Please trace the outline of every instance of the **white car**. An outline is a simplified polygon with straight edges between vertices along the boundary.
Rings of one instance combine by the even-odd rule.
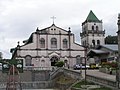
[[[80,69],[82,67],[78,64],[77,64],[73,66],[73,69],[76,70]]]
[[[91,67],[88,65],[86,65],[87,70],[89,68]],[[85,68],[85,65],[82,65],[82,68]]]
[[[77,64],[73,66],[74,71],[75,70],[77,70],[81,69],[81,65]],[[91,67],[88,65],[86,65],[87,70],[89,68]],[[82,65],[82,69],[85,69],[85,65]]]

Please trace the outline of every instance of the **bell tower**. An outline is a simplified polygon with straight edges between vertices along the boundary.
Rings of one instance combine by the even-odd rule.
[[[80,34],[81,40],[81,44],[84,46],[88,46],[86,47],[92,48],[96,47],[98,45],[104,45],[104,43],[105,31],[103,31],[102,21],[98,19],[94,13],[91,11],[93,10],[91,10],[88,15],[86,19],[82,24],[82,32]]]

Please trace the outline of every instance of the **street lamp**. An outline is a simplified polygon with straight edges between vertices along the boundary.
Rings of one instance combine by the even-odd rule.
[[[116,75],[116,79],[118,86],[118,90],[119,88],[120,76],[120,14],[118,14],[118,23],[117,21],[118,29],[118,33],[117,31],[118,37],[118,53],[117,66]]]

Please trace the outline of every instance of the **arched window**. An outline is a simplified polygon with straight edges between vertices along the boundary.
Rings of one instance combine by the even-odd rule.
[[[45,60],[41,60],[41,62],[45,62]]]
[[[94,26],[92,26],[92,30],[94,30]]]
[[[96,28],[97,32],[99,29],[97,25]]]
[[[45,60],[42,59],[41,62],[41,67],[45,67]]]
[[[57,48],[57,39],[56,38],[52,38],[51,41],[51,48]]]
[[[45,48],[45,40],[46,39],[42,38],[40,40],[40,46],[41,48]]]
[[[85,45],[83,40],[82,45]]]
[[[76,58],[76,64],[81,64],[82,63],[80,55],[77,55]]]
[[[29,55],[28,54],[25,58],[25,65],[27,66],[31,66],[32,64],[31,65],[32,61],[32,57]]]
[[[97,45],[100,45],[100,40],[97,40]]]
[[[92,40],[92,43],[94,47],[95,45],[95,40]]]
[[[68,48],[68,43],[67,39],[63,39],[63,48]]]

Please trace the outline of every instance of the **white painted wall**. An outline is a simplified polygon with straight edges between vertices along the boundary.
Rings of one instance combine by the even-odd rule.
[[[48,36],[45,35],[47,34],[38,34],[33,33],[33,43],[28,44],[21,46],[20,47],[21,50],[17,50],[17,55],[19,55],[23,60],[24,58],[24,67],[25,65],[25,58],[28,54],[29,55],[32,57],[32,64],[34,64],[33,68],[34,67],[49,67],[51,66],[51,62],[50,59],[52,56],[56,56],[60,58],[60,60],[68,60],[68,65],[69,63],[70,67],[73,67],[74,64],[76,64],[76,56],[79,55],[82,57],[84,57],[84,48],[78,44],[76,42],[75,44],[74,37],[73,33],[70,37],[70,42],[71,48],[69,49],[71,49],[69,52],[68,48],[64,48],[63,47],[63,39],[65,39],[65,37],[68,41],[68,46],[69,48],[69,40],[68,31],[66,31],[53,25],[53,26],[50,27],[45,29],[48,33],[49,32]],[[56,38],[57,40],[57,48],[51,48],[51,38]],[[44,38],[45,40],[45,48],[41,48],[40,45],[40,38]],[[38,51],[35,49],[38,48]],[[71,58],[68,57],[71,55]],[[61,45],[61,49],[60,51],[60,47]],[[60,32],[61,34],[61,35],[59,34]],[[48,46],[48,50],[47,47],[47,45]],[[17,56],[14,57],[17,58]],[[38,56],[38,58],[35,57]],[[44,60],[44,62],[41,61]],[[61,41],[60,39],[61,37]],[[46,44],[48,43],[48,45]],[[48,42],[47,41],[48,39]]]

